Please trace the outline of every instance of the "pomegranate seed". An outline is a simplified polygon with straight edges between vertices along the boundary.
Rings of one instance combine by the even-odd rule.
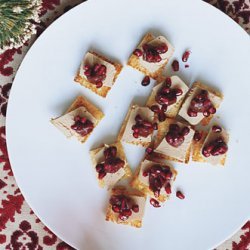
[[[153,129],[156,130],[158,130],[158,124],[156,123],[153,124]]]
[[[122,211],[122,215],[125,216],[129,217],[133,214],[132,213],[131,209],[126,209]]]
[[[172,173],[170,170],[169,172],[165,173],[165,177],[168,181],[169,180],[171,179],[173,174]]]
[[[154,195],[157,199],[160,195],[160,190],[156,190],[155,192],[154,190]]]
[[[124,215],[120,214],[118,215],[120,216],[118,216],[120,220],[125,221],[129,218],[128,217]]]
[[[160,111],[160,109],[158,105],[153,105],[152,104],[151,109],[154,113],[159,113]]]
[[[204,111],[203,114],[205,117],[209,117],[210,116],[210,112],[208,111]]]
[[[165,121],[167,117],[166,117],[165,113],[161,112],[158,114],[158,118],[160,122],[161,122]]]
[[[191,117],[197,117],[197,112],[192,110],[193,109],[188,109],[187,114]]]
[[[139,134],[137,133],[133,133],[133,137],[137,139],[138,137],[139,139]]]
[[[223,129],[219,126],[215,125],[212,127],[212,131],[216,133],[220,133],[222,130]]]
[[[184,127],[181,132],[183,136],[185,136],[189,134],[190,130],[190,128],[186,127]]]
[[[175,89],[175,92],[176,96],[181,96],[183,93],[182,89]]]
[[[180,130],[180,128],[178,124],[170,124],[169,129],[169,130],[178,131]]]
[[[103,84],[102,82],[98,82],[97,84],[96,82],[96,88],[100,88],[104,85]]]
[[[91,74],[91,69],[87,69],[87,71],[86,69],[84,73],[86,77],[90,76]]]
[[[149,174],[150,170],[144,170],[142,175],[145,177],[147,177]]]
[[[117,148],[114,146],[113,146],[106,148],[104,151],[104,155],[105,159],[112,158],[116,157],[117,153]]]
[[[81,120],[82,123],[84,123],[88,120],[87,119],[86,117],[82,117]]]
[[[102,180],[100,179],[102,179],[106,176],[106,172],[102,171],[98,173],[98,179]]]
[[[171,187],[170,183],[167,183],[166,187],[165,185],[165,190],[168,195],[171,194]]]
[[[186,51],[185,51],[182,57],[182,61],[185,62],[187,62],[191,53],[192,52],[188,50]]]
[[[196,141],[200,141],[202,138],[202,133],[198,131],[195,131],[195,133],[193,139]]]
[[[178,191],[177,190],[176,195],[179,199],[185,199],[185,195],[180,191]]]
[[[154,207],[159,208],[157,207],[161,207],[159,202],[153,198],[150,199],[150,204]]]
[[[74,119],[74,121],[80,121],[81,119],[81,117],[79,116],[75,116]]]
[[[170,77],[167,77],[165,81],[165,83],[166,87],[170,88],[172,84],[172,81]]]
[[[146,153],[148,154],[152,154],[153,152],[153,148],[149,147],[147,148],[146,149]]]
[[[185,68],[188,68],[191,67],[187,64],[186,63]]]
[[[149,76],[145,76],[142,81],[141,84],[143,86],[148,86],[150,83],[150,77]]]
[[[136,204],[132,206],[132,208],[133,212],[138,213],[139,211],[139,206]]]
[[[172,64],[173,71],[177,72],[178,70],[179,72],[179,62],[176,60],[174,60]]]
[[[168,106],[169,105],[163,104],[161,108],[161,111],[166,112],[168,108]]]
[[[102,164],[97,164],[96,166],[96,170],[98,173],[102,171],[103,171],[104,167],[104,165]]]
[[[211,114],[215,114],[216,112],[216,108],[215,107],[211,107],[210,106],[209,111]]]
[[[84,65],[83,68],[85,71],[90,70],[90,65]]]
[[[144,54],[143,53],[140,49],[135,49],[133,53],[135,56],[140,57]]]
[[[120,207],[116,205],[114,205],[113,204],[112,209],[115,213],[119,213],[120,211]]]
[[[167,44],[161,44],[156,47],[156,51],[160,54],[166,53],[168,51],[168,47]]]
[[[145,121],[143,121],[142,124],[146,127],[150,127],[151,128],[153,126],[151,122]]]
[[[141,115],[137,114],[135,118],[135,121],[140,123],[141,122],[144,120],[142,119]]]

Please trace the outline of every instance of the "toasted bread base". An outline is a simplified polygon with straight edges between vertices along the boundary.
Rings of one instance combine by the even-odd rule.
[[[104,114],[96,107],[91,103],[84,97],[82,96],[78,96],[73,102],[70,106],[64,113],[64,115],[80,107],[85,107],[88,112],[96,119],[96,121],[95,128],[104,116]],[[79,135],[80,136],[76,136],[78,140],[82,143],[84,143],[92,133],[94,130],[92,132],[87,135],[83,137]],[[53,124],[53,119],[51,119],[51,123]]]
[[[112,211],[112,207],[109,203],[107,210],[106,217],[106,221],[111,221],[118,224],[129,225],[137,228],[141,228],[142,224],[142,220],[134,220],[130,222],[124,221],[118,221],[118,216]],[[146,200],[146,196],[142,193],[138,191],[135,190],[131,191],[126,190],[126,189],[127,188],[119,186],[121,187],[116,187],[112,189],[111,193],[111,197],[113,195],[119,195],[123,194],[127,196],[135,196],[144,197]]]
[[[195,162],[206,162],[206,161],[202,155],[201,151],[205,141],[208,134],[207,132],[203,132],[201,140],[197,142],[198,141],[194,141],[192,148],[192,160]],[[221,158],[220,165],[224,166],[225,164],[227,154],[226,153],[222,159]]]
[[[145,68],[140,65],[140,61],[138,57],[133,54],[132,54],[129,59],[127,65],[131,66],[132,68],[136,69],[146,75],[149,76],[154,79],[158,79],[162,74],[164,68],[168,62],[168,60],[156,71],[152,73],[153,72],[150,72]],[[144,44],[149,42],[155,38],[151,33],[147,33],[144,37],[140,43]]]
[[[155,197],[153,192],[148,188],[150,187],[146,185],[139,180],[139,174],[141,169],[141,165],[143,161],[144,160],[142,160],[138,168],[137,168],[133,177],[130,184],[131,184],[132,187],[140,191],[146,195],[147,195],[159,201],[159,202],[163,202],[167,201],[170,197],[170,195],[164,194],[165,195],[160,194],[158,198]],[[165,164],[168,165],[170,167],[171,171],[172,172],[174,177],[173,182],[176,178],[176,176],[178,172],[171,166],[169,164]],[[150,160],[155,163],[159,163],[161,162],[156,160],[156,159],[154,160]]]
[[[117,154],[120,158],[126,162],[126,165],[124,167],[125,173],[122,178],[121,178],[116,182],[118,182],[122,179],[128,178],[132,176],[132,172],[130,167],[128,163],[121,143],[120,142],[116,142],[114,143],[109,145],[111,148],[111,146],[115,146],[117,149]],[[105,146],[103,145],[101,145],[101,146],[97,148],[90,151],[90,153],[92,164],[95,171],[95,165],[96,163],[94,159],[95,155]],[[101,188],[104,188],[105,186],[105,184],[103,180],[99,180],[98,178],[98,183]]]
[[[80,76],[79,69],[74,79],[76,83],[77,82],[79,83],[83,86],[89,89],[95,93],[103,97],[106,97],[111,88],[112,87],[104,86],[100,87],[102,88],[96,88],[96,86],[88,81],[86,78]],[[105,57],[96,53],[92,51],[90,51],[90,53],[111,64],[115,67],[116,71],[116,73],[114,77],[112,85],[113,84],[114,84],[123,67],[121,64],[117,63],[115,63],[111,61]]]
[[[177,115],[179,111],[183,101],[185,97],[185,95],[179,99],[179,101],[174,104],[170,106],[172,108],[166,112],[165,113],[168,119],[169,118],[175,118]],[[159,105],[155,100],[155,98],[157,93],[156,91],[152,91],[152,92],[147,101],[146,106],[150,108],[151,106],[155,105]],[[154,86],[157,86],[158,84],[162,84],[160,83],[163,81],[159,82]]]
[[[127,124],[132,111],[132,107],[135,105],[131,104],[125,118],[123,122],[120,130],[117,137],[117,141],[123,141],[122,139],[125,131],[126,129]],[[136,138],[134,142],[130,142],[124,141],[124,142],[138,146],[141,146],[146,148],[146,147],[150,146],[151,142],[146,142],[136,141]]]
[[[216,96],[222,100],[220,101],[222,101],[224,97],[222,93],[214,89],[199,82],[195,82],[187,94],[182,104],[182,105],[184,104],[186,100],[189,96],[190,91],[195,88],[197,87],[201,89],[206,90]],[[205,117],[201,120],[199,124],[201,124],[203,126],[207,126],[213,118],[215,116],[212,114],[211,113],[209,117]],[[215,108],[218,109],[220,105],[215,105]],[[197,123],[196,125],[198,125]]]
[[[175,122],[175,120],[171,118],[167,118],[165,121],[158,124],[158,132],[155,139],[153,146],[154,146],[154,149],[158,147],[161,142],[164,138],[166,133],[166,131],[169,125],[170,124]],[[190,158],[192,146],[192,144],[191,144],[186,153],[185,159],[186,160],[182,161],[173,157],[156,152],[153,152],[152,157],[155,158],[159,158],[171,161],[183,163],[188,163]]]

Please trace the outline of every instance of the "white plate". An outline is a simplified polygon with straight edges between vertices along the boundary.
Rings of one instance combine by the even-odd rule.
[[[76,248],[83,249],[193,249],[206,249],[214,247],[226,239],[248,219],[250,199],[248,192],[250,188],[250,171],[249,164],[250,148],[249,144],[250,102],[250,40],[248,35],[235,23],[216,9],[201,1],[173,0],[128,0],[124,1],[110,0],[92,0],[71,10],[47,29],[29,51],[18,72],[10,96],[7,118],[7,139],[10,158],[16,179],[28,203],[44,223],[61,238]],[[74,75],[84,54],[90,47],[121,61],[125,65],[130,54],[143,35],[149,30],[166,35],[176,48],[175,57],[180,57],[186,48],[191,48],[190,69],[181,69],[181,76],[190,84],[196,79],[217,87],[225,94],[225,99],[219,111],[220,121],[229,131],[231,136],[229,156],[225,168],[192,163],[188,165],[174,164],[179,171],[176,186],[183,189],[186,195],[186,200],[179,200],[174,197],[159,210],[147,205],[142,229],[119,225],[105,221],[105,209],[108,196],[106,191],[99,188],[90,162],[89,149],[103,142],[111,142],[116,136],[131,100],[143,104],[153,85],[145,88],[140,85],[142,74],[126,66],[106,100],[73,82]],[[78,94],[83,94],[102,109],[106,116],[86,143],[82,145],[74,139],[68,140],[49,122],[50,118],[60,115]],[[142,157],[144,150],[138,147],[125,145],[129,162],[134,169]]]

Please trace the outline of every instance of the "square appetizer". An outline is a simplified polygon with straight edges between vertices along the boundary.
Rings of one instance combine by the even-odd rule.
[[[129,58],[128,65],[155,79],[156,79],[161,75],[164,68],[167,63],[172,56],[174,52],[174,48],[167,39],[163,36],[158,36],[156,37],[150,33],[147,33]]]
[[[104,145],[95,149],[90,151],[91,158],[98,182],[100,187],[107,187],[108,189],[116,184],[120,179],[132,176],[131,170],[127,162],[125,154],[121,143],[119,142],[109,145]]]
[[[181,122],[178,122],[173,119],[167,118],[165,122],[160,123],[158,127],[158,132],[154,144],[154,153],[165,159],[183,163],[188,163],[189,161],[193,139],[195,132],[190,126]]]
[[[168,77],[163,81],[161,82],[156,84],[156,85],[153,89],[151,94],[147,102],[147,106],[151,108],[151,110],[157,114],[159,122],[160,121],[164,121],[167,117],[171,118],[175,118],[176,117],[178,113],[183,100],[185,96],[188,91],[188,86],[177,76],[170,76],[172,77]]]
[[[144,214],[145,204],[146,200],[146,196],[138,191],[137,190],[131,191],[126,190],[124,187],[115,187],[111,192],[109,203],[106,215],[106,220],[109,221],[116,222],[114,223],[128,225],[139,228],[142,226],[142,221]]]
[[[192,157],[193,161],[204,162],[211,163],[209,164],[216,165],[220,165],[224,166],[225,164],[228,148],[229,136],[225,129],[218,125],[213,125],[209,132],[203,135],[200,140],[196,141],[195,142],[193,148],[193,153]]]
[[[90,135],[103,117],[105,115],[96,107],[85,98],[81,96],[78,96],[65,113],[61,116],[57,118],[51,119],[51,123],[55,126],[68,138],[75,136],[81,143],[85,142]]]
[[[177,171],[172,167],[168,163],[168,165],[160,163],[146,159],[144,159],[141,163],[136,172],[131,183],[132,187],[137,189],[145,194],[150,196],[158,201],[163,202],[169,199],[171,192],[171,188],[175,179],[177,175]]]
[[[219,92],[212,89],[205,85],[198,82],[197,82],[193,84],[193,85],[184,101],[180,110],[179,115],[192,125],[196,125],[200,123],[200,121],[203,126],[208,125],[208,124],[219,107],[223,99],[223,95]]]
[[[122,69],[122,65],[116,62],[112,62],[112,61],[97,53],[89,50],[86,54],[82,62],[75,78],[75,81],[99,95],[105,98],[116,80]]]
[[[150,145],[154,130],[156,130],[158,127],[156,123],[154,123],[154,113],[147,107],[141,107],[137,105],[132,105],[129,110],[123,123],[118,136],[118,141],[120,141],[136,145],[140,145],[144,147],[148,147]]]

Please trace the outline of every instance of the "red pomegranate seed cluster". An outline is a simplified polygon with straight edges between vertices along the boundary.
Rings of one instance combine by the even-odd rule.
[[[103,179],[106,175],[108,173],[116,173],[120,168],[124,167],[125,163],[125,162],[118,157],[117,156],[117,148],[113,146],[104,150],[104,155],[105,161],[96,165],[96,170],[98,174],[98,178],[101,179]]]
[[[161,107],[160,107],[157,105],[153,105],[152,104],[151,109],[153,112],[158,114],[158,118],[160,122],[165,121],[166,117],[165,113],[170,105],[176,103],[177,99],[177,97],[183,94],[183,93],[182,89],[178,88],[171,88],[172,83],[171,78],[167,77],[162,87],[158,92],[156,95],[155,100]]]
[[[120,220],[125,221],[131,216],[133,212],[136,213],[140,212],[139,211],[139,206],[133,202],[131,198],[124,195],[112,195],[110,199],[110,203],[112,207],[113,212],[120,214],[118,216]]]
[[[154,129],[155,131],[158,127],[157,128],[157,124],[149,122],[148,120],[144,120],[141,116],[142,115],[137,114],[135,118],[136,124],[135,123],[132,127],[133,132],[133,136],[134,138],[145,137],[145,138],[152,134],[153,132]]]
[[[169,145],[170,144],[172,146],[177,148],[178,147],[184,142],[185,138],[185,136],[189,134],[190,130],[188,127],[186,127],[180,128],[178,124],[172,124],[169,126],[169,130],[166,135],[165,138]]]
[[[71,126],[71,130],[72,129],[82,136],[85,136],[92,132],[94,128],[94,124],[89,120],[85,117],[76,116],[75,118],[74,116],[74,121],[75,123]]]
[[[227,145],[222,137],[219,137],[214,140],[206,145],[204,147],[202,150],[202,154],[206,157],[213,156],[217,156],[225,154],[228,150],[228,146]],[[215,133],[220,133],[217,131],[218,127],[219,127],[221,131],[221,128],[219,126],[215,126],[217,127]],[[214,129],[213,127],[212,130]]]
[[[160,194],[160,191],[164,186],[165,190],[165,191],[168,195],[171,194],[171,188],[170,181],[173,175],[170,168],[167,166],[162,166],[158,164],[157,164],[150,167],[143,172],[143,176],[146,177],[148,176],[149,180],[149,189],[153,192],[155,197],[158,198]]]
[[[85,65],[84,68],[84,73],[88,80],[90,82],[96,85],[97,88],[101,88],[103,86],[103,82],[106,78],[107,69],[106,66],[98,63],[97,63],[92,66],[88,65]]]
[[[209,98],[208,93],[209,92],[205,90],[201,90],[199,94],[198,94],[192,99],[191,103],[187,112],[190,117],[195,117],[199,114],[197,113],[204,113],[202,114],[206,117],[210,116],[210,114],[214,114],[216,113],[216,109]]]
[[[160,55],[165,53],[168,51],[168,47],[167,44],[163,43],[161,43],[157,45],[144,44],[142,47],[142,51],[141,49],[135,49],[135,51],[133,53],[135,56],[140,57],[142,56],[144,60],[150,63],[156,63],[162,61],[162,59]]]

